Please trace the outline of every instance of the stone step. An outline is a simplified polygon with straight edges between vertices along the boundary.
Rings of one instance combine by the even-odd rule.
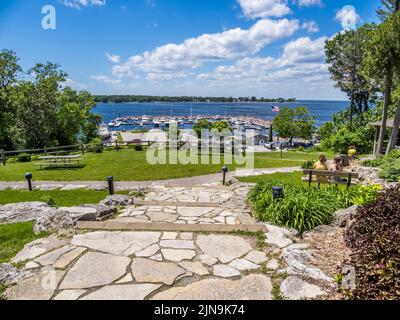
[[[215,224],[185,224],[163,223],[157,223],[153,222],[149,223],[125,222],[117,221],[106,221],[102,222],[98,221],[81,221],[77,222],[76,229],[83,230],[96,230],[119,231],[163,231],[198,232],[224,232],[222,233],[239,231],[244,232],[262,232],[266,233],[268,231],[265,225],[259,225],[255,224],[243,225],[244,224],[237,225]]]
[[[219,207],[220,205],[219,203],[215,202],[190,202],[170,201],[151,201],[141,200],[136,202],[138,205],[147,206],[166,206],[187,207]]]

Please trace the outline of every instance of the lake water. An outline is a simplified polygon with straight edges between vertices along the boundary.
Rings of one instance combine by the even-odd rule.
[[[298,101],[294,103],[199,103],[137,103],[115,104],[111,103],[107,104],[103,103],[98,103],[93,112],[103,115],[103,123],[108,123],[118,117],[127,116],[140,116],[144,115],[153,116],[173,116],[206,115],[210,116],[214,115],[229,116],[251,116],[269,120],[273,120],[276,115],[272,110],[272,106],[287,107],[294,108],[300,106],[306,106],[315,117],[317,126],[321,126],[324,122],[332,120],[332,115],[347,108],[349,102],[343,101]]]

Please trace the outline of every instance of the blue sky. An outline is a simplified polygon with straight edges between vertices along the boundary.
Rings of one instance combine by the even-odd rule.
[[[325,40],[342,30],[342,22],[348,18],[355,19],[358,24],[377,21],[375,12],[380,0],[129,0],[0,0],[0,48],[14,49],[21,60],[21,64],[25,70],[37,63],[49,61],[59,63],[68,74],[68,84],[77,89],[86,89],[95,94],[203,95],[220,96],[296,97],[300,99],[318,99],[333,100],[346,98],[329,79],[323,48]],[[42,29],[42,8],[46,5],[53,5],[56,10],[56,30],[46,30]],[[355,13],[342,8],[348,4],[355,8]]]

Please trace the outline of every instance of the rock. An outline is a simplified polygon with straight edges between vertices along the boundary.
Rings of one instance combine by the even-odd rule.
[[[180,239],[183,240],[193,240],[193,233],[182,232],[180,235]]]
[[[116,284],[123,284],[133,282],[133,275],[132,277],[131,273],[128,274],[118,281],[117,280]]]
[[[96,210],[96,216],[97,220],[101,220],[101,219],[114,214],[117,213],[118,209],[116,206],[109,206],[97,204],[88,204],[80,206],[86,208],[91,208]]]
[[[266,233],[266,238],[267,236],[266,242],[269,244],[275,245],[279,247],[279,248],[283,248],[292,243],[292,240],[288,238],[290,234],[290,232],[286,229],[271,225],[267,224],[266,223],[267,230],[268,228],[268,233]]]
[[[143,250],[156,243],[157,243],[161,235],[161,232],[94,232],[85,234],[77,235],[72,239],[71,244],[90,248],[96,250],[118,255],[122,255],[129,256]]]
[[[35,269],[40,268],[40,265],[35,262],[31,262],[33,261],[29,262],[25,265],[24,269],[27,270]]]
[[[23,262],[24,261],[33,259],[47,252],[61,247],[68,244],[67,241],[58,239],[56,236],[50,236],[50,237],[39,239],[32,242],[24,246],[23,250],[22,250],[10,261],[13,263]]]
[[[96,221],[97,219],[97,211],[95,208],[79,206],[76,206],[72,207],[62,207],[58,209],[67,212],[70,217],[75,221]]]
[[[79,247],[70,251],[59,258],[52,266],[58,269],[62,269],[66,268],[69,264],[85,252],[88,249]]]
[[[242,256],[252,250],[252,249],[248,242],[244,239],[240,237],[228,235],[199,235],[196,242],[204,254],[214,257],[221,261],[223,263],[228,263],[233,260]]]
[[[290,232],[290,236],[293,237],[299,237],[301,236],[299,232],[297,232],[299,231],[293,228],[292,228],[288,231]]]
[[[123,285],[114,285],[106,286],[82,298],[81,300],[139,300],[143,300],[150,294],[161,287],[161,285],[153,284],[125,284]]]
[[[279,269],[279,264],[278,260],[274,259],[273,259],[269,261],[266,266],[267,269],[276,271],[277,270]]]
[[[341,286],[345,289],[350,291],[354,291],[356,288],[356,274],[354,266],[346,264],[342,267],[341,273],[343,276],[342,283],[341,281]]]
[[[86,189],[89,187],[86,185],[80,185],[68,184],[64,186],[59,190],[64,191],[75,190],[82,189]]]
[[[148,212],[145,214],[149,217],[151,221],[158,222],[168,222],[170,223],[175,222],[178,218],[178,216],[174,214],[159,212]]]
[[[135,255],[138,257],[149,257],[154,255],[159,251],[160,247],[156,244],[153,245],[141,251],[136,253]]]
[[[136,258],[132,260],[131,268],[133,275],[137,282],[162,283],[164,283],[168,285],[172,285],[177,277],[186,273],[186,271],[178,266],[174,263],[162,262],[158,262],[146,259],[140,258]]]
[[[64,290],[55,297],[54,300],[68,301],[72,301],[76,300],[86,292],[86,290]]]
[[[260,264],[263,263],[268,260],[268,259],[265,253],[260,251],[250,251],[245,258],[247,260],[252,262],[256,264]]]
[[[240,272],[233,268],[229,266],[225,265],[215,265],[213,268],[213,274],[220,277],[227,278],[231,277],[240,276]]]
[[[126,269],[130,262],[129,258],[94,252],[89,252],[80,258],[66,275],[60,286],[60,289],[81,289],[101,286],[110,284],[120,278],[126,273]]]
[[[203,207],[178,207],[177,210],[177,214],[186,217],[199,217],[204,215],[212,211],[215,208]]]
[[[159,293],[154,296],[151,300],[233,300],[272,300],[272,296],[271,293],[272,287],[270,279],[264,275],[254,274],[235,281],[222,279],[207,279],[192,283],[184,287],[175,287]]]
[[[0,206],[0,223],[10,223],[19,222],[34,221],[46,214],[48,210],[52,208],[45,203],[41,202],[20,202],[22,203],[10,204]]]
[[[43,266],[52,265],[63,255],[66,253],[71,251],[71,250],[75,249],[75,247],[70,245],[66,245],[68,246],[65,246],[50,252],[35,259],[34,262],[38,263]]]
[[[161,240],[160,242],[160,246],[164,248],[185,249],[195,249],[194,242],[189,240]]]
[[[162,254],[159,254],[155,255],[149,258],[155,261],[162,261],[163,259],[163,258]]]
[[[0,264],[0,284],[2,283],[6,285],[12,285],[33,275],[35,273],[30,269],[32,268],[26,269],[18,269],[13,266],[10,264]]]
[[[343,228],[347,226],[349,221],[351,221],[356,213],[357,209],[358,211],[359,206],[353,206],[349,208],[336,211],[333,215],[333,220],[331,224],[333,226]]]
[[[110,195],[100,202],[99,204],[111,207],[118,207],[125,206],[134,205],[134,198],[126,195]]]
[[[75,224],[74,220],[69,216],[68,212],[60,209],[49,208],[43,211],[43,216],[38,217],[34,225],[34,229],[33,229],[36,234],[39,234],[43,232],[51,233],[55,233],[60,230],[64,230],[72,228]]]
[[[196,252],[193,250],[183,250],[167,249],[163,249],[161,250],[163,257],[167,260],[178,262],[179,262],[183,260],[191,260],[196,256]]]
[[[179,267],[180,266],[190,272],[197,274],[201,276],[208,275],[209,273],[208,269],[203,266],[200,262],[191,262],[186,261],[179,263]]]
[[[280,288],[282,294],[286,299],[293,300],[297,300],[309,298],[310,299],[319,297],[325,295],[325,292],[319,287],[315,285],[308,283],[297,277],[291,276],[283,281]]]
[[[177,238],[178,234],[177,232],[164,232],[162,238],[160,239],[165,240],[175,240]]]
[[[244,259],[235,259],[228,265],[240,271],[255,270],[260,268],[260,266],[249,261]]]
[[[49,300],[53,295],[56,289],[58,284],[65,272],[61,271],[56,271],[50,267],[46,267],[41,269],[40,273],[34,276],[21,281],[16,285],[10,288],[6,291],[6,295],[8,300]]]
[[[201,255],[200,257],[200,261],[204,264],[209,265],[207,266],[212,266],[216,264],[219,261],[215,258],[207,255]]]

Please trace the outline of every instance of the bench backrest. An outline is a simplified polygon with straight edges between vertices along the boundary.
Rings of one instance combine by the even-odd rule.
[[[342,171],[334,171],[320,170],[304,169],[303,172],[304,174],[311,175],[319,176],[336,177],[349,177],[357,179],[359,176],[359,174],[357,173]]]

